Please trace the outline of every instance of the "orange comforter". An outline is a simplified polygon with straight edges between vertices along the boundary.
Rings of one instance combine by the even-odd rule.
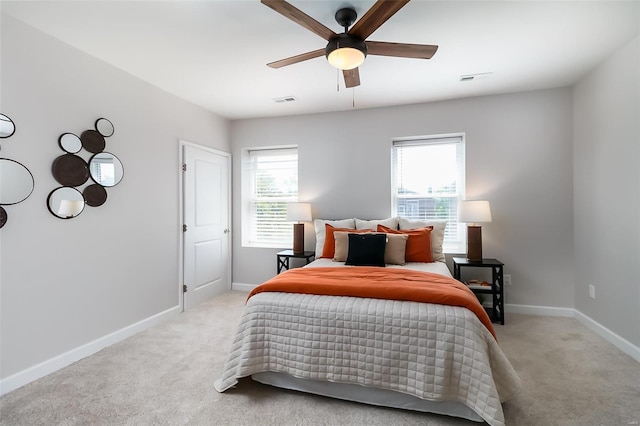
[[[463,284],[455,279],[438,274],[411,270],[374,267],[315,267],[293,269],[276,276],[255,288],[247,298],[262,292],[281,292],[323,295],[349,296],[423,302],[465,307],[474,313],[495,338],[495,333],[490,318],[473,293]]]

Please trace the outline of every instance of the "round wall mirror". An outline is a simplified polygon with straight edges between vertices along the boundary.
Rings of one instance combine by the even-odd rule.
[[[109,137],[113,135],[114,133],[114,127],[113,125],[108,119],[104,118],[99,118],[95,123],[95,128],[101,135],[105,137]]]
[[[68,153],[74,154],[79,152],[82,148],[82,143],[79,137],[72,133],[63,133],[59,138],[59,145],[62,149]]]
[[[7,116],[3,114],[0,114],[0,138],[7,138],[11,136],[15,133],[15,125],[11,119]]]
[[[6,205],[15,204],[25,200],[32,192],[34,188],[34,178],[30,171],[23,165],[16,161],[4,158],[0,158],[0,205]]]
[[[48,208],[53,215],[62,219],[68,219],[76,217],[83,211],[85,204],[83,196],[77,189],[70,187],[64,186],[56,189],[49,194],[47,201]]]
[[[92,179],[98,184],[105,187],[111,187],[117,185],[121,180],[123,176],[123,166],[119,159],[114,154],[107,152],[103,152],[94,155],[89,162],[89,168]]]
[[[89,169],[87,164],[84,159],[76,155],[70,154],[64,154],[55,159],[52,165],[52,173],[54,177],[61,185],[68,186],[79,186],[85,183],[89,177]]]

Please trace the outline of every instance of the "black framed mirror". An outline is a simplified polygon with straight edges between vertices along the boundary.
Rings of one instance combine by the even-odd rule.
[[[4,114],[0,114],[0,138],[7,138],[11,136],[15,133],[15,125],[13,121],[8,116]]]
[[[30,196],[34,188],[34,178],[30,171],[23,165],[17,161],[5,158],[0,158],[0,205],[8,205],[20,203]]]
[[[82,143],[79,137],[72,133],[65,133],[60,136],[58,141],[61,148],[66,152],[72,154],[78,153],[82,148]]]
[[[57,188],[50,193],[47,200],[47,205],[50,212],[55,216],[62,219],[68,219],[76,217],[84,211],[85,201],[83,196],[77,189],[63,185],[62,187]]]
[[[95,127],[96,131],[102,135],[104,137],[109,137],[113,135],[114,133],[114,127],[111,121],[105,118],[99,118],[95,123]]]
[[[103,152],[94,155],[89,162],[89,168],[92,179],[98,184],[104,187],[111,187],[117,185],[122,180],[124,171],[122,163],[114,154],[107,152]]]

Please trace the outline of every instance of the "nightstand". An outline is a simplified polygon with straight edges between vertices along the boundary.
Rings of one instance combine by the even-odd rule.
[[[466,283],[469,287],[476,295],[481,294],[492,294],[492,306],[491,310],[487,309],[492,321],[499,322],[503,325],[505,320],[504,315],[504,291],[503,268],[504,264],[497,259],[485,258],[480,261],[471,261],[465,258],[453,257],[454,274],[454,278],[460,280],[461,272],[461,268],[466,267],[470,267],[491,268],[492,274],[492,281],[490,286],[470,285]]]
[[[276,253],[277,259],[277,273],[279,274],[283,269],[287,270],[291,267],[289,262],[291,258],[298,258],[305,259],[308,265],[315,257],[315,251],[305,251],[302,253],[294,253],[293,250],[284,250]]]

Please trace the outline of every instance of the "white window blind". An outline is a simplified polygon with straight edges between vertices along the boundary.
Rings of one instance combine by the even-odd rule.
[[[444,240],[444,251],[451,253],[465,253],[466,235],[463,227],[458,221],[458,206],[464,195],[464,143],[462,135],[428,137],[394,140],[392,149],[393,167],[392,202],[394,213],[398,216],[410,219],[431,220],[443,220],[447,222]]]
[[[277,149],[253,149],[248,151],[248,160],[246,164],[246,173],[242,174],[248,183],[245,212],[248,214],[243,222],[243,242],[249,246],[272,247],[289,247],[292,243],[292,224],[286,221],[287,203],[298,199],[298,159],[297,148],[279,148]]]

